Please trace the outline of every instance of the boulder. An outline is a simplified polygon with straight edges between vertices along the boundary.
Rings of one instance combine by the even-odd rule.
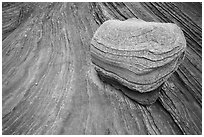
[[[110,78],[114,81],[118,82],[122,85],[133,91],[141,93],[146,93],[154,91],[162,85],[171,75],[176,70],[183,60],[186,46],[186,41],[184,35],[182,31],[176,24],[168,23],[148,22],[138,19],[129,19],[124,21],[116,20],[109,20],[105,22],[98,28],[93,37],[91,43],[91,55],[93,64],[95,64],[97,72],[98,72],[105,78]]]

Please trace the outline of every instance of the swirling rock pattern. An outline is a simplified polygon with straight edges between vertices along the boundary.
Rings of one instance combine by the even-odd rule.
[[[88,134],[122,134],[120,135],[133,134],[169,135],[176,134],[202,134],[202,23],[198,23],[202,20],[202,3],[197,3],[195,7],[193,3],[134,3],[130,2],[126,3],[119,2],[97,3],[74,3],[70,2],[62,3],[2,3],[2,134],[7,135],[25,135],[29,134],[33,135]],[[159,97],[156,102],[150,105],[142,105],[122,93],[121,90],[126,94],[132,97],[141,99],[148,98],[152,95],[156,96],[158,90],[144,93],[136,92],[121,84],[111,86],[118,81],[113,81],[111,77],[98,79],[104,75],[96,72],[91,62],[90,49],[90,42],[95,32],[104,21],[111,19],[125,20],[134,17],[140,18],[143,20],[151,22],[173,22],[181,28],[185,35],[187,46],[185,54],[185,59],[179,67],[168,79],[162,86]]]
[[[15,2],[8,3],[4,2],[2,4],[2,39],[4,39],[19,26],[25,22],[31,15],[35,8],[37,4],[33,2],[33,3]]]
[[[146,22],[142,20],[133,18],[125,21],[115,20],[109,20],[103,23],[94,34],[91,44],[91,51],[92,59],[93,63],[97,66],[96,70],[104,76],[108,76],[118,81],[130,89],[138,91],[141,93],[146,93],[152,91],[156,89],[169,78],[170,75],[176,70],[183,59],[186,46],[186,43],[183,32],[181,30],[177,25],[170,23],[166,23]]]

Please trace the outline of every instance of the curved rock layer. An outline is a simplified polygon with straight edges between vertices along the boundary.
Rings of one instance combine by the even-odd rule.
[[[11,2],[7,3],[3,2],[2,5],[2,34],[2,39],[4,39],[20,25],[24,23],[31,15],[35,8],[37,3],[31,3],[15,2]]]
[[[182,61],[184,57],[184,52],[186,47],[186,43],[183,32],[181,30],[177,25],[170,23],[166,23],[146,22],[142,20],[133,18],[125,21],[113,20],[109,20],[103,23],[98,29],[95,33],[92,39],[91,45],[91,50],[92,60],[94,64],[98,66],[105,74],[109,74],[116,79],[121,83],[131,89],[136,90],[142,93],[147,92],[154,90],[167,80],[172,73],[176,70]],[[104,72],[105,71],[109,73]]]
[[[33,6],[34,3],[2,3],[2,21],[3,22],[2,28],[8,26],[2,34],[3,39],[2,44],[2,134],[17,135],[35,135],[92,134],[105,135],[103,134],[136,135],[145,135],[149,134],[154,135],[202,134],[202,30],[201,17],[202,5],[198,3],[134,3],[130,2],[126,3],[121,2],[95,3],[40,3]],[[118,88],[99,79],[91,61],[90,50],[90,42],[95,32],[100,25],[107,20],[113,19],[125,20],[132,17],[140,18],[145,21],[158,22],[174,22],[181,27],[187,41],[187,46],[183,63],[178,68],[163,85],[158,100],[150,105],[143,105],[124,95],[121,91],[122,87]],[[20,15],[18,14],[13,14],[13,8],[19,9],[20,4],[24,4],[34,9],[30,16],[26,16],[27,11]],[[17,25],[10,25],[9,17],[18,16],[17,20],[21,20],[24,17],[28,17]],[[146,92],[150,94],[153,92]]]
[[[132,90],[123,85],[124,84],[119,82],[121,81],[119,81],[113,77],[110,76],[112,75],[107,74],[107,72],[104,74],[105,71],[101,71],[102,69],[98,67],[95,66],[96,72],[97,70],[98,75],[103,82],[109,84],[119,91],[120,91],[130,98],[131,99],[138,102],[139,103],[143,105],[150,105],[154,103],[155,103],[155,102],[158,98],[160,94],[161,89],[163,84],[158,87],[159,88],[152,90],[154,91],[143,93],[137,92],[139,91]]]

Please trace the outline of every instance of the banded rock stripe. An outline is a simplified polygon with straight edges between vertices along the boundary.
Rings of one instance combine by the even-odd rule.
[[[3,40],[10,34],[18,27],[26,21],[32,14],[37,4],[35,2],[31,3],[17,2],[8,2],[10,3],[3,2],[2,5],[2,40]]]
[[[111,77],[127,87],[132,90],[140,91],[138,92],[142,93],[146,93],[152,91],[156,89],[165,82],[172,73],[176,70],[183,59],[186,46],[186,41],[183,33],[177,25],[170,23],[146,22],[142,20],[133,18],[124,21],[116,20],[109,20],[105,22],[98,28],[93,37],[91,43],[91,51],[92,61],[96,66],[96,70],[101,73],[103,73],[103,76],[107,76]]]

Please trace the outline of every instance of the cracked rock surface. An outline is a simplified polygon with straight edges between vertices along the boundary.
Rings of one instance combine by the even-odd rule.
[[[2,135],[11,134],[20,135],[29,134],[33,135],[38,134],[58,135],[65,134],[162,134],[202,134],[202,45],[202,19],[201,15],[202,3],[102,3],[69,3],[2,3]],[[186,39],[186,50],[184,59],[177,69],[161,87],[157,101],[150,105],[142,105],[127,96],[121,91],[127,89],[124,87],[120,87],[103,80],[102,73],[98,73],[94,68],[95,66],[91,60],[91,40],[98,28],[106,21],[111,19],[124,21],[133,18],[139,18],[146,22],[174,23],[182,29]],[[125,93],[132,95],[132,92]]]

